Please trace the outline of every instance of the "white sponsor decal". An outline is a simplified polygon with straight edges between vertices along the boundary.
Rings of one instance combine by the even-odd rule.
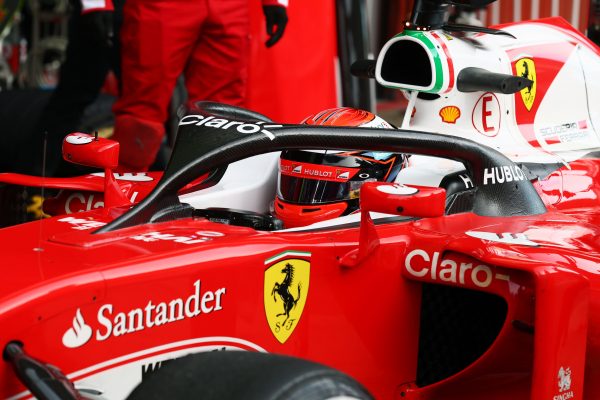
[[[72,214],[77,212],[88,211],[93,209],[100,208],[104,207],[104,201],[95,201],[95,194],[84,194],[80,192],[73,192],[67,199],[65,203],[65,212],[68,214]],[[135,191],[137,192],[133,192],[130,198],[130,202],[133,204],[140,192]]]
[[[409,195],[417,193],[418,189],[412,187],[406,186],[402,184],[395,183],[392,185],[383,185],[377,186],[377,190],[384,193],[388,194],[399,195]]]
[[[541,137],[548,145],[562,143],[567,143],[584,141],[588,139],[590,135],[588,128],[589,125],[587,120],[581,120],[581,121],[566,123],[539,129],[538,133]]]
[[[497,98],[493,93],[487,92],[480,97],[475,106],[472,113],[472,123],[474,128],[480,133],[489,137],[493,137],[497,135],[500,129],[501,121],[501,111],[499,102]]]
[[[321,177],[332,177],[333,175],[334,174],[330,171],[321,171],[321,170],[305,168],[303,174],[305,175]]]
[[[260,132],[267,136],[270,140],[274,140],[275,136],[265,128],[275,128],[282,127],[282,125],[276,124],[266,124],[263,122],[251,123],[239,121],[232,121],[221,118],[216,118],[212,116],[205,117],[201,115],[187,115],[181,119],[179,125],[189,125],[193,124],[197,126],[203,126],[218,128],[227,130],[235,126],[238,133],[249,134]]]
[[[489,241],[509,244],[522,245],[528,246],[535,247],[539,246],[539,244],[528,239],[524,233],[500,233],[502,234],[488,232],[474,231],[468,231],[465,233],[469,236]]]
[[[390,124],[378,116],[375,116],[375,118],[367,123],[360,125],[360,127],[377,128],[383,129],[384,128],[391,129],[395,129]]]
[[[79,347],[86,343],[91,339],[92,335],[92,328],[86,324],[81,313],[80,309],[78,308],[75,316],[73,319],[73,326],[67,330],[63,336],[62,340],[63,346],[70,348],[74,348]]]
[[[117,180],[137,182],[144,182],[153,181],[154,179],[150,176],[143,172],[137,173],[113,173],[114,178]],[[90,174],[99,177],[105,177],[104,172],[98,172]]]
[[[150,232],[137,235],[130,237],[132,239],[145,242],[164,241],[172,241],[178,243],[189,244],[193,244],[200,243],[212,240],[212,238],[224,236],[224,234],[219,232],[205,231],[198,231],[195,235],[187,236],[177,236],[173,234],[162,233],[158,232]]]
[[[79,145],[87,144],[92,142],[93,141],[93,137],[80,135],[70,135],[65,138],[66,142],[70,144]]]
[[[466,189],[473,188],[474,186],[474,185],[469,175],[465,174],[459,174],[458,176],[460,177],[463,182],[465,186]]]
[[[221,232],[213,231],[198,231],[194,233],[197,234],[195,235],[210,237],[221,237],[225,236],[225,234]]]
[[[553,397],[553,400],[566,400],[574,398],[574,394],[571,388],[571,368],[565,368],[561,366],[558,372],[558,382],[557,382],[560,394]]]
[[[102,227],[107,224],[104,222],[87,219],[71,217],[66,217],[58,220],[58,222],[63,222],[68,223],[72,225],[72,229],[79,230],[85,230]]]
[[[339,174],[338,175],[336,178],[337,179],[345,179],[345,180],[349,179],[350,176],[348,175],[350,174],[349,171],[347,171]]]
[[[421,249],[415,249],[406,256],[405,263],[405,269],[411,275],[418,278],[423,278],[427,277],[434,281],[441,281],[464,285],[470,282],[476,286],[483,288],[488,287],[495,280],[510,281],[509,275],[495,273],[492,267],[482,264],[474,265],[474,263],[460,262],[447,258],[439,260],[440,256],[439,252],[435,252],[431,255]]]
[[[167,241],[189,245],[209,241],[214,238],[224,236],[224,234],[220,232],[210,231],[198,231],[194,234],[189,236],[179,236],[172,234],[153,231],[154,232],[147,232],[129,237],[131,239],[144,242]],[[60,222],[64,222],[73,225],[72,229],[79,230],[87,230],[104,226],[106,223],[104,222],[72,217],[66,217],[58,220]]]
[[[175,298],[170,301],[154,304],[151,300],[144,306],[118,312],[112,304],[104,304],[99,308],[96,316],[98,328],[93,336],[97,342],[103,341],[113,337],[117,337],[179,321],[194,318],[202,314],[209,314],[223,309],[222,302],[227,288],[220,288],[214,291],[209,290],[201,291],[201,280],[196,280],[193,285],[194,289],[193,293],[186,298]],[[80,347],[87,343],[92,335],[84,328],[77,328],[73,325],[63,336],[63,343],[66,347],[73,348]],[[84,326],[91,329],[84,321],[79,309],[75,318],[79,327]],[[90,336],[86,338],[86,334]]]
[[[294,167],[292,171],[293,173],[297,173],[301,174],[302,172],[302,165],[297,165],[299,166]]]
[[[525,175],[521,169],[517,166],[500,166],[502,167],[485,168],[484,170],[483,185],[494,184],[499,183],[499,184],[512,182],[515,181],[523,181],[527,179]]]

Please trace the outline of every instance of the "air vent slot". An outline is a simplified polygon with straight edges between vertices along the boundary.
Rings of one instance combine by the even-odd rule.
[[[478,359],[493,344],[504,324],[507,314],[507,304],[503,298],[489,293],[442,285],[424,284],[422,294],[419,347],[416,384],[420,387],[429,385],[447,378],[461,371]]]
[[[303,207],[302,212],[307,213],[309,213],[319,211],[322,209],[320,208],[304,208]]]
[[[400,86],[409,86],[420,87],[424,89],[433,85],[433,74],[431,62],[426,49],[418,42],[410,40],[399,40],[392,43],[387,49],[383,57],[381,68],[381,78],[389,83]]]

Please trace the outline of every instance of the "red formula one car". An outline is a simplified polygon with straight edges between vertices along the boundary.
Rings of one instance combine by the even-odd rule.
[[[121,398],[368,399],[600,399],[600,266],[600,172],[599,95],[600,54],[597,48],[560,18],[508,25],[498,29],[446,25],[442,17],[446,4],[419,1],[405,31],[386,43],[375,64],[364,62],[356,67],[382,84],[404,90],[410,99],[402,130],[275,124],[254,112],[212,103],[198,103],[182,118],[173,155],[165,172],[135,207],[116,185],[110,170],[117,162],[115,143],[85,135],[67,136],[64,154],[73,161],[104,168],[104,208],[87,207],[80,212],[1,229],[3,280],[0,286],[0,342],[5,362],[0,364],[0,398]],[[412,154],[395,183],[365,182],[360,189],[360,213],[286,230],[267,211],[274,194],[272,179],[280,150],[326,148]],[[244,178],[236,185],[219,183],[205,190],[182,194],[187,185],[227,164]],[[349,179],[354,171],[347,167],[333,181]],[[261,188],[243,185],[246,181],[261,182]]]

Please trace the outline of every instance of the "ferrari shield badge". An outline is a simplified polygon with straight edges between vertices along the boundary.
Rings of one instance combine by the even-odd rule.
[[[283,344],[288,340],[299,322],[305,305],[309,289],[310,269],[310,252],[287,251],[265,260],[264,303],[267,322],[276,339]]]
[[[520,91],[521,96],[525,106],[528,111],[530,111],[534,103],[536,94],[536,76],[535,65],[534,61],[530,58],[521,58],[516,62],[515,66],[517,75],[531,80],[533,81],[532,85],[525,88]]]

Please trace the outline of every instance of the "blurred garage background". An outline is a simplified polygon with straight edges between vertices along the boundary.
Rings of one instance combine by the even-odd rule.
[[[353,77],[350,73],[350,64],[357,59],[374,58],[385,40],[401,30],[402,25],[410,16],[412,0],[291,0],[288,11],[290,21],[283,39],[278,45],[268,49],[263,44],[265,40],[264,21],[259,1],[254,1],[252,11],[252,62],[247,107],[283,123],[298,123],[306,116],[323,109],[344,105],[373,110],[392,122],[401,118],[405,100],[399,92],[375,87],[374,81]],[[17,147],[26,145],[35,121],[57,81],[66,46],[69,9],[68,0],[0,0],[0,154],[0,170],[9,170]],[[600,29],[596,18],[598,5],[587,0],[499,0],[484,9],[468,10],[457,7],[452,11],[461,22],[486,25],[559,15],[593,38]],[[104,88],[97,101],[88,108],[81,122],[80,130],[88,132],[99,130],[103,136],[110,136],[112,127],[111,105],[119,90],[114,74],[108,74]],[[186,98],[180,86],[174,94],[171,119],[167,123],[171,143],[177,126],[176,108]],[[162,158],[168,156],[168,141]]]

